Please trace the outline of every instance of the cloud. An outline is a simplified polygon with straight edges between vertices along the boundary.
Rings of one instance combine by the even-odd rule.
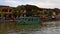
[[[60,8],[60,0],[39,0],[35,2],[36,5],[40,7],[47,8]]]
[[[29,4],[39,6],[37,7],[48,8],[60,8],[60,0],[4,0],[4,4],[7,5],[17,7],[15,6],[22,5]],[[1,2],[0,1],[0,3],[1,3]]]
[[[20,1],[12,0],[5,0],[5,2],[4,0],[5,4],[10,6],[15,7],[22,4]]]

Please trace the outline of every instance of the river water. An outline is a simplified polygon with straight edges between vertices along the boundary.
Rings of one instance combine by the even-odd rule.
[[[46,22],[42,24],[45,24],[41,26],[39,25],[17,25],[13,23],[9,23],[11,24],[7,23],[3,24],[3,22],[0,26],[0,34],[60,34],[60,21],[52,21],[50,22]]]

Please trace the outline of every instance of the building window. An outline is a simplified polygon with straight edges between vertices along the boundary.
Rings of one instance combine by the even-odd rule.
[[[4,16],[5,18],[7,14],[4,14]]]
[[[1,13],[0,16],[1,18]]]
[[[9,12],[13,11],[11,10],[10,8]]]
[[[9,18],[11,18],[11,14],[9,14]]]
[[[1,10],[4,12],[8,12],[8,10],[6,9]]]
[[[0,11],[1,13],[1,8]]]

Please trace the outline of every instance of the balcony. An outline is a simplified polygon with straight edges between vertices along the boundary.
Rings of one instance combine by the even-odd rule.
[[[13,12],[0,12],[0,14],[11,14]]]

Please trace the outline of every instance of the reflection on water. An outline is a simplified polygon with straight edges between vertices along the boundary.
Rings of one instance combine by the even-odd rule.
[[[3,23],[5,24],[1,23],[0,26],[0,34],[60,34],[60,21],[54,21],[50,22],[42,23],[45,24],[41,27],[40,25],[18,25],[15,23],[11,23],[13,22],[9,23]]]

